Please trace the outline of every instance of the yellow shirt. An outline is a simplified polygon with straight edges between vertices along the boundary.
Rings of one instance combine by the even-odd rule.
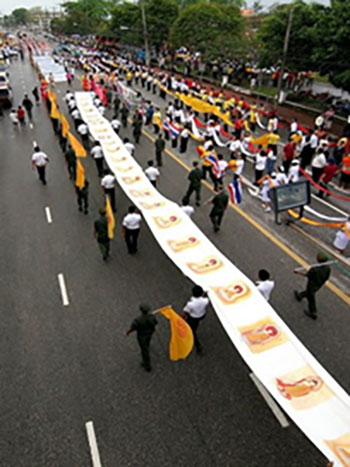
[[[280,140],[280,136],[274,133],[270,133],[269,135],[268,133],[268,144],[275,145],[277,145],[278,144]]]

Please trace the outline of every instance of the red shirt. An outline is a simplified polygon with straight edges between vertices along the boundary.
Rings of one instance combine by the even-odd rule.
[[[324,169],[321,178],[323,182],[328,183],[332,180],[335,175],[336,175],[338,168],[336,164],[328,164]]]
[[[284,147],[283,152],[284,150],[284,158],[285,160],[289,160],[293,159],[294,156],[295,146],[293,143],[287,143]]]
[[[24,109],[18,109],[17,111],[17,115],[18,119],[24,119],[25,117],[25,113]]]

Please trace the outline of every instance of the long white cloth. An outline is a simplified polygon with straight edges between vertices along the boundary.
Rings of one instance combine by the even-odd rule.
[[[326,457],[334,461],[336,466],[341,466],[339,455],[344,439],[350,447],[350,397],[334,379],[318,362],[287,326],[250,280],[227,258],[219,251],[177,204],[161,195],[149,181],[140,166],[129,153],[107,120],[101,116],[94,105],[90,94],[80,92],[75,94],[78,108],[93,137],[101,142],[105,159],[121,187],[134,204],[142,211],[143,216],[160,247],[185,275],[208,291],[211,302],[225,330],[247,364],[285,411]]]

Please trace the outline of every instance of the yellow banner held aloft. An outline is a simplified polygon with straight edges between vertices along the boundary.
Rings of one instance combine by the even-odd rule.
[[[106,199],[106,212],[108,228],[108,238],[110,239],[114,238],[115,222],[114,214],[112,209],[109,196],[107,194]]]
[[[68,132],[70,127],[68,122],[64,114],[61,111],[60,115],[61,127],[61,133],[64,138],[66,138],[68,134]]]
[[[84,147],[73,134],[69,131],[68,132],[68,138],[71,145],[75,153],[76,157],[78,157],[85,158],[87,155],[87,153]]]
[[[266,133],[261,136],[257,138],[251,139],[250,142],[255,145],[260,145],[266,148],[268,146],[269,142],[269,135],[270,134]]]
[[[51,101],[51,106],[50,117],[54,119],[60,119],[60,111],[58,109],[55,101]]]
[[[77,160],[76,163],[76,178],[75,183],[76,187],[80,188],[81,189],[84,187],[85,183],[85,172],[84,168],[79,160]]]
[[[167,318],[170,322],[171,333],[171,337],[169,347],[169,354],[170,360],[175,361],[181,359],[185,359],[190,353],[193,347],[194,341],[192,330],[185,320],[176,313],[171,306],[169,306],[162,308],[158,309],[157,311]]]

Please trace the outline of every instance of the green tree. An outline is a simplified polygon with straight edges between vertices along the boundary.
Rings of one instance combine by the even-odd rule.
[[[245,0],[177,0],[179,6],[181,7],[185,7],[196,4],[201,3],[213,3],[225,5],[230,5],[237,6],[241,8],[245,5]]]
[[[145,8],[150,46],[154,46],[158,49],[162,44],[168,40],[171,25],[178,16],[178,5],[177,0],[147,0],[145,3]],[[119,4],[113,9],[111,18],[110,29],[121,42],[143,47],[144,42],[142,25],[141,10],[139,4],[128,2],[124,2]]]
[[[313,52],[314,58],[319,70],[322,75],[328,75],[329,79],[335,86],[343,88],[345,90],[350,91],[350,55],[348,46],[350,34],[350,0],[331,0],[331,7],[327,9],[327,14],[322,16],[319,20],[317,30],[317,42]]]
[[[315,64],[313,57],[313,53],[314,49],[317,44],[317,25],[321,17],[327,13],[327,8],[319,4],[306,4],[302,0],[298,0],[292,4],[279,5],[273,9],[262,21],[257,37],[259,44],[260,59],[262,66],[276,65],[282,56],[284,41],[290,8],[294,8],[292,25],[289,44],[287,62],[287,67],[302,70],[312,69]]]
[[[75,1],[67,1],[62,4],[64,11],[63,33],[70,34],[78,33],[83,35],[91,33],[98,32],[105,22],[109,20],[109,16],[112,8],[112,3],[108,0],[79,0]]]
[[[185,46],[203,52],[206,57],[210,59],[219,56],[237,56],[241,53],[244,43],[244,20],[241,15],[238,7],[231,5],[221,5],[217,3],[209,3],[204,2],[189,6],[181,10],[179,16],[171,28],[170,41],[173,47]]]
[[[27,9],[25,8],[18,8],[14,10],[13,10],[11,14],[13,21],[15,25],[26,25],[29,19],[29,13]]]

